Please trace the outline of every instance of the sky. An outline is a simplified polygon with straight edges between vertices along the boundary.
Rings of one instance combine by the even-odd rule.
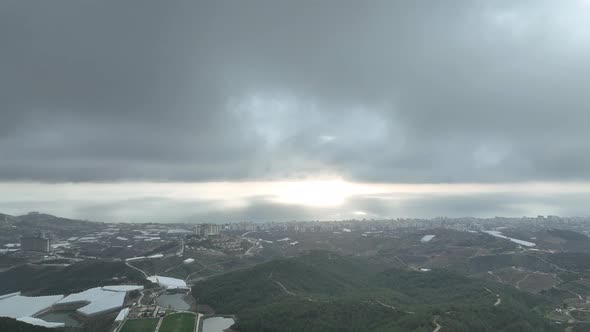
[[[105,1],[53,1],[7,0],[0,3],[0,212],[18,214],[36,210],[77,218],[107,221],[161,221],[322,220],[364,218],[461,216],[587,215],[590,196],[590,100],[590,1],[509,0],[401,1],[388,0],[216,1],[147,0]]]

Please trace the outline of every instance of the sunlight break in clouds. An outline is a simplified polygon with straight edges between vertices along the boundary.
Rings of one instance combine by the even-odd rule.
[[[486,217],[495,211],[518,215],[541,213],[548,214],[578,214],[584,211],[576,203],[590,197],[590,182],[534,182],[491,184],[406,184],[360,183],[334,178],[302,181],[273,181],[186,183],[73,183],[48,184],[27,182],[13,183],[0,183],[0,211],[11,214],[20,214],[36,210],[69,217],[107,221],[215,221],[250,220],[255,215],[264,220],[318,219],[323,220],[354,218],[429,217],[443,214],[458,216],[477,213]],[[469,200],[466,206],[459,203]]]
[[[370,188],[363,188],[354,184],[340,180],[331,180],[327,181],[307,181],[282,183],[278,185],[274,200],[279,203],[295,204],[307,206],[317,206],[321,207],[328,206],[341,206],[350,196],[371,192]]]
[[[472,0],[440,1],[316,1],[312,4],[299,1],[193,1],[169,2],[146,0],[120,2],[115,12],[109,3],[89,1],[17,1],[0,1],[1,38],[0,113],[0,212],[16,214],[34,210],[74,217],[125,220],[280,220],[360,217],[387,216],[586,214],[590,191],[590,145],[588,88],[590,81],[590,1],[586,0],[476,1]]]

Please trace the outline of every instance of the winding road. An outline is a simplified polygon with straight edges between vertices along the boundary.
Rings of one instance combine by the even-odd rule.
[[[382,306],[395,310],[397,310],[396,307],[389,305],[386,304],[378,300],[376,300],[374,301]]]
[[[493,292],[488,288],[486,287],[484,287],[485,290],[491,294],[496,296],[496,300],[494,304],[492,305],[496,306],[500,305],[502,301],[500,295]]]
[[[270,279],[274,282],[281,287],[284,292],[292,296],[296,296],[296,294],[290,291],[281,283],[273,279]]]
[[[433,332],[439,332],[442,326],[438,323],[438,318],[439,318],[437,315],[435,318],[434,316],[432,323],[435,324],[435,328],[434,328]]]
[[[126,264],[127,266],[140,272],[146,277],[144,278],[148,278],[149,277],[147,273],[144,271],[132,265],[128,262],[125,262],[125,266]]]

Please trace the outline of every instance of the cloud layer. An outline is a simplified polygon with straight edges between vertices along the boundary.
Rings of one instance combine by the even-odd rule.
[[[0,2],[0,188],[1,208],[8,212],[42,208],[76,217],[127,219],[150,217],[141,211],[170,219],[327,219],[351,216],[358,210],[376,216],[413,216],[551,213],[578,214],[588,193],[563,190],[569,184],[590,182],[590,119],[588,89],[590,82],[590,3],[586,1],[513,0],[402,1],[378,0],[367,2],[348,0],[302,1],[260,0],[246,1],[52,1],[10,0]],[[526,183],[536,181],[561,184],[562,189],[543,193],[483,190],[470,197],[454,191],[444,195],[428,192],[401,197],[385,200],[363,193],[352,193],[338,205],[319,207],[302,202],[295,205],[254,192],[243,196],[240,204],[220,197],[210,199],[148,195],[138,190],[140,183],[203,183],[228,181],[233,191],[247,181],[264,181],[271,189],[277,181],[341,178],[354,183],[459,184]],[[91,192],[95,183],[119,184],[118,188],[133,187],[133,192],[115,199],[61,197],[61,192],[23,186],[36,200],[13,198],[7,188],[27,183],[83,183]]]
[[[590,83],[590,6],[585,1],[456,1],[452,4],[427,1],[343,1],[218,1],[210,2],[166,1],[87,2],[10,0],[0,3],[0,70],[0,180],[52,181],[117,181],[121,180],[188,181],[298,178],[337,174],[351,180],[383,182],[478,182],[590,179],[590,143],[587,89]]]

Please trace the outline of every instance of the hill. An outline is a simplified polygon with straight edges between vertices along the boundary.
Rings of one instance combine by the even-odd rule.
[[[32,212],[25,215],[17,216],[12,219],[14,225],[18,227],[26,234],[35,234],[36,231],[53,232],[60,233],[66,231],[78,231],[90,228],[94,228],[102,225],[102,223],[91,222],[89,221],[72,219],[55,216],[48,214]]]
[[[31,295],[42,295],[63,294],[81,291],[90,288],[120,282],[144,282],[144,278],[139,272],[128,267],[122,262],[106,262],[105,261],[87,261],[78,263],[65,267],[47,266],[43,266],[28,264],[19,266],[4,272],[0,273],[0,294],[4,294],[19,291]],[[119,278],[114,281],[113,277]]]
[[[48,328],[36,326],[22,322],[16,320],[11,318],[0,317],[0,331],[21,332],[62,332],[63,329]]]
[[[193,292],[199,303],[211,305],[218,313],[238,315],[238,322],[233,328],[241,332],[264,331],[432,331],[438,323],[442,326],[441,331],[550,331],[556,330],[536,309],[547,303],[543,297],[530,295],[499,284],[466,277],[444,270],[425,272],[386,268],[353,258],[319,250],[296,258],[276,260],[247,269],[212,278],[195,285]]]
[[[7,214],[0,213],[0,221],[12,221],[16,218],[15,217]]]

